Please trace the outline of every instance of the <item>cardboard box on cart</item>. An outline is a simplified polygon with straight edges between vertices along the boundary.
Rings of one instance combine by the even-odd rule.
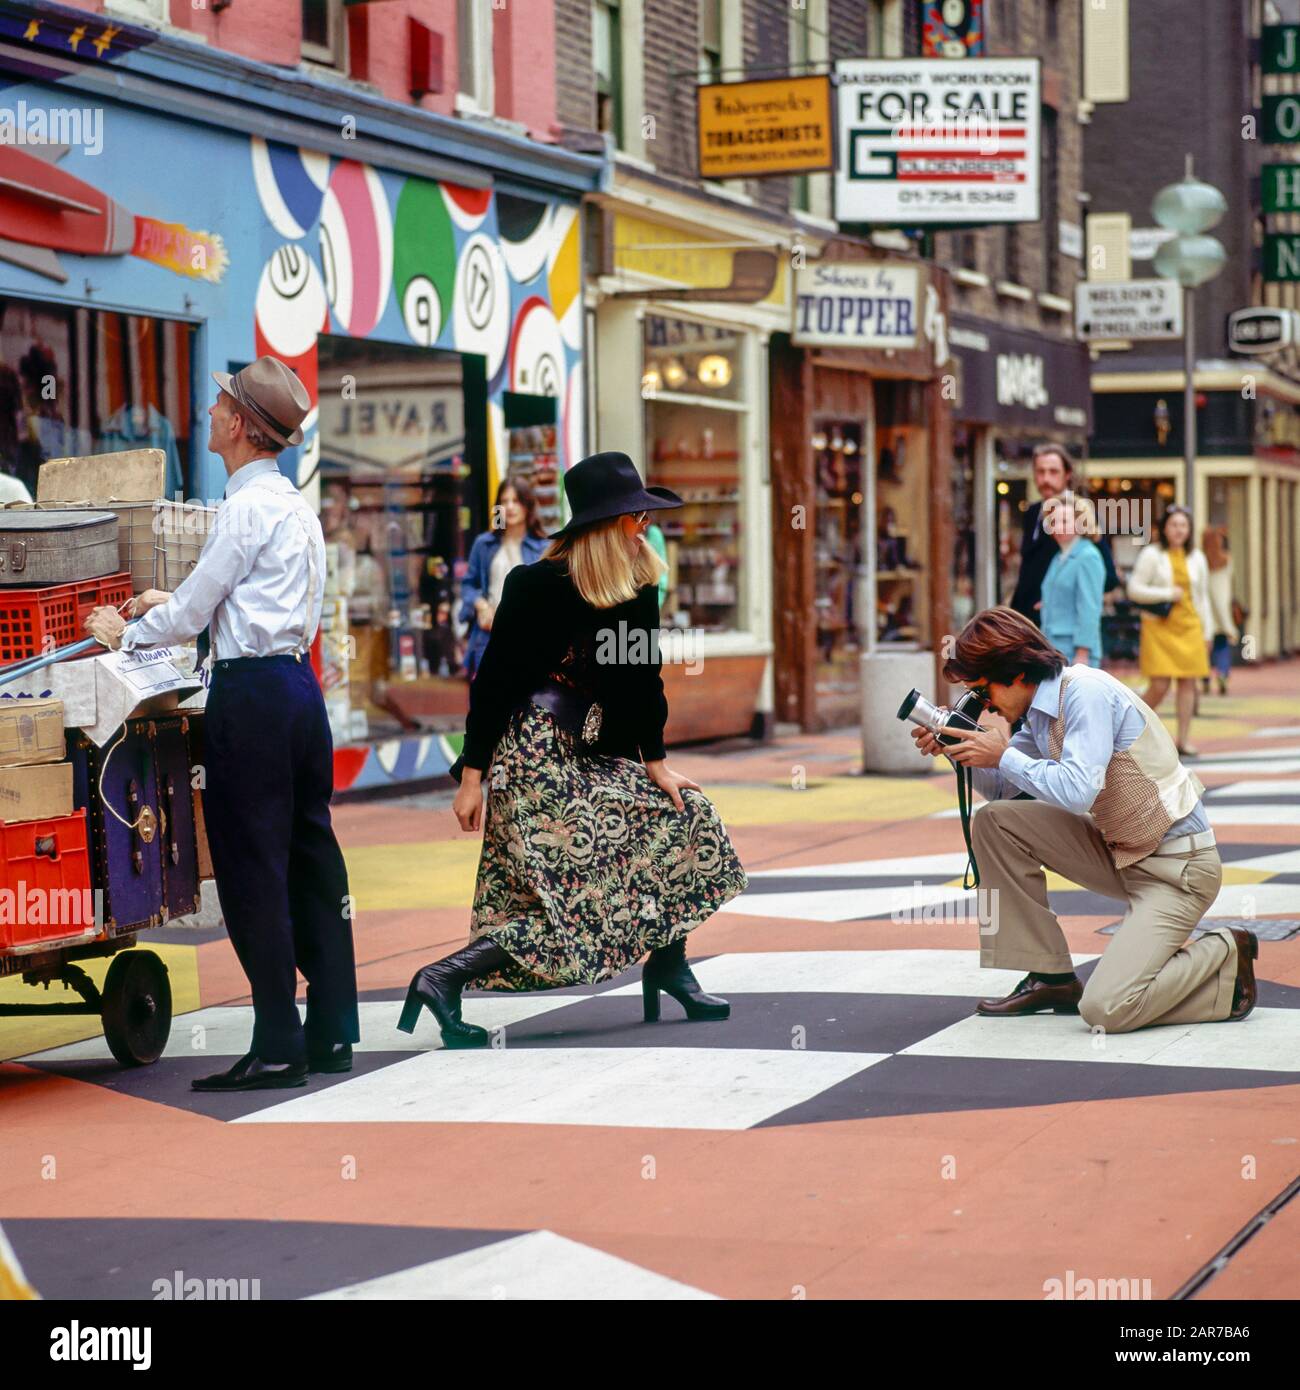
[[[153,587],[172,592],[193,570],[215,519],[216,507],[164,497],[166,462],[162,449],[150,448],[47,460],[39,469],[37,489],[37,507],[93,507],[115,512],[119,521],[118,540],[120,569],[130,572],[135,593]]]

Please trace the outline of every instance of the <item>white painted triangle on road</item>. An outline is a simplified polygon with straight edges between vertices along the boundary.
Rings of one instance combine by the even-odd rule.
[[[900,1056],[957,1057],[1043,1061],[1122,1063],[1219,1069],[1300,1072],[1300,1009],[1257,1008],[1243,1021],[1156,1026],[1118,1034],[1093,1033],[1078,1017],[1048,1014],[1012,1019],[971,1016],[901,1051]]]
[[[888,1053],[688,1047],[515,1049],[508,1046],[477,1051],[431,1051],[237,1118],[231,1123],[492,1123],[590,1125],[669,1129],[744,1130],[799,1104],[886,1058]]]
[[[628,1300],[710,1300],[714,1295],[583,1244],[544,1230],[504,1239],[439,1260],[381,1276],[313,1296],[319,1300],[471,1300],[480,1301],[549,1300],[583,1301]]]

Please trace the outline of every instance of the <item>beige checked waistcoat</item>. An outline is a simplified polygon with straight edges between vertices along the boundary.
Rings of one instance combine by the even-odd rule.
[[[1143,713],[1146,728],[1128,748],[1114,752],[1107,766],[1104,783],[1090,810],[1119,870],[1147,857],[1157,848],[1171,825],[1190,814],[1204,789],[1198,778],[1180,764],[1176,745],[1156,713],[1136,696],[1133,703]],[[1049,755],[1059,762],[1065,734],[1065,692],[1072,678],[1066,673],[1060,684],[1061,705],[1049,731]],[[1100,679],[1115,680],[1106,673],[1095,672]]]

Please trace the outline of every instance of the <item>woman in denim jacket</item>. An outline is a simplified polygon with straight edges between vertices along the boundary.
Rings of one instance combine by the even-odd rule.
[[[501,598],[506,575],[518,564],[532,564],[540,557],[547,543],[538,518],[536,502],[530,486],[524,478],[508,478],[499,486],[492,514],[493,529],[478,536],[471,547],[466,576],[462,582],[460,619],[470,624],[465,659],[466,673],[473,679],[488,641],[494,615]]]

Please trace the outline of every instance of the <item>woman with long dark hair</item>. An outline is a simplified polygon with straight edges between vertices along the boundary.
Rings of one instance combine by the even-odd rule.
[[[658,584],[662,563],[643,538],[651,512],[683,504],[668,488],[645,488],[628,455],[604,452],[575,464],[564,479],[572,517],[539,562],[511,571],[470,696],[464,751],[451,771],[461,784],[452,809],[465,832],[478,830],[486,796],[483,845],[472,912],[470,945],[416,973],[398,1027],[412,1033],[423,1006],[434,1015],[447,1048],[485,1047],[487,1031],[461,1021],[461,989],[534,990],[593,983],[612,978],[649,953],[642,975],[645,1021],[658,1021],[661,993],[676,999],[691,1020],[728,1018],[728,1002],[703,993],[686,960],[686,935],[743,890],[748,882],[716,811],[694,782],[668,767],[662,741],[668,711],[660,672]]]
[[[1151,681],[1142,699],[1153,709],[1158,709],[1173,680],[1177,688],[1177,749],[1181,756],[1196,757],[1196,750],[1187,744],[1196,698],[1196,681],[1209,673],[1207,644],[1213,634],[1208,595],[1208,572],[1204,555],[1195,547],[1191,513],[1181,506],[1170,506],[1161,521],[1155,543],[1147,545],[1140,553],[1128,583],[1128,598],[1140,605],[1167,605],[1167,613],[1142,612],[1139,660],[1141,673]]]
[[[538,507],[530,484],[523,477],[508,477],[499,485],[492,512],[491,529],[477,537],[471,549],[466,575],[461,586],[461,621],[470,623],[465,656],[465,668],[471,679],[475,676],[492,627],[496,610],[500,603],[506,577],[517,565],[535,563],[545,549],[545,539],[538,516]]]

